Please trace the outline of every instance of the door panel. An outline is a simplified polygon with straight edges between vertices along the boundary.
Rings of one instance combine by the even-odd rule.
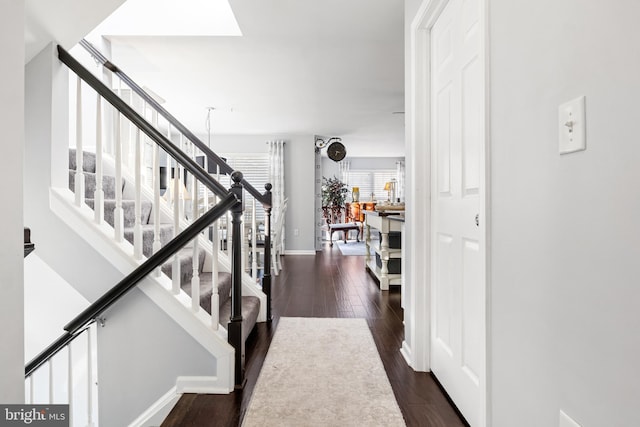
[[[437,94],[437,108],[440,113],[437,126],[438,148],[438,190],[439,196],[447,196],[451,194],[451,175],[450,171],[451,151],[451,119],[450,115],[451,101],[451,85],[447,85]]]
[[[448,355],[453,355],[452,344],[452,312],[454,297],[452,294],[453,289],[453,285],[455,279],[452,274],[455,250],[453,247],[453,239],[451,235],[439,234],[437,239],[438,241],[438,253],[441,255],[437,258],[439,264],[437,270],[436,292],[438,296],[437,303],[436,318],[436,333],[437,345],[441,347]]]
[[[431,30],[431,110],[432,190],[431,194],[432,236],[432,315],[431,369],[471,426],[482,425],[485,348],[485,320],[484,242],[478,225],[480,210],[480,198],[483,194],[484,106],[484,74],[481,56],[480,0],[450,0]]]

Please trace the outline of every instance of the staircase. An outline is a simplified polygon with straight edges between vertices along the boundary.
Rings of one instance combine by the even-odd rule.
[[[41,170],[52,167],[54,178],[47,182],[47,202],[41,204],[42,227],[55,223],[52,243],[59,241],[75,252],[73,259],[58,252],[51,258],[71,285],[91,292],[91,305],[66,325],[63,334],[25,367],[29,403],[54,403],[54,395],[39,396],[60,382],[54,366],[69,366],[67,402],[81,408],[71,389],[77,382],[75,371],[78,357],[72,346],[85,345],[84,370],[79,372],[88,394],[80,399],[89,401],[88,424],[97,417],[114,425],[128,425],[136,416],[135,425],[143,425],[159,408],[169,406],[170,397],[183,393],[227,393],[244,384],[244,343],[258,321],[270,320],[270,267],[267,261],[260,284],[245,272],[241,245],[244,190],[250,193],[265,209],[265,260],[270,256],[271,185],[265,186],[265,194],[259,192],[161,107],[111,63],[100,62],[122,82],[106,85],[59,46],[58,57],[77,77],[75,150],[56,142],[38,153],[51,152]],[[194,202],[190,219],[181,208],[182,200],[161,199],[160,168],[185,181]],[[221,174],[230,174],[233,185],[228,189],[207,172],[212,166]],[[51,109],[58,111],[68,110],[71,101],[63,97]],[[120,87],[125,84],[134,89],[126,100]],[[221,235],[217,225],[226,216],[226,227]],[[104,269],[110,279],[94,280]],[[180,179],[175,179],[174,194],[180,193]],[[95,135],[95,141],[84,142],[88,133]],[[95,113],[87,129],[87,112]],[[205,158],[206,169],[197,163],[198,158]],[[159,125],[159,115],[168,121]],[[133,91],[141,98],[133,100]],[[46,90],[37,95],[47,97]],[[42,378],[45,385],[35,384]]]
[[[208,314],[212,314],[211,307],[213,288],[212,272],[204,272],[205,251],[198,251],[198,262],[194,264],[192,247],[185,247],[179,252],[180,288],[188,295],[192,295],[192,280],[194,273],[193,265],[196,265],[200,284],[200,305]],[[219,298],[219,318],[222,327],[226,329],[231,312],[231,294],[232,278],[229,272],[219,271],[217,275],[218,281],[217,285]],[[155,228],[152,222],[153,203],[149,200],[141,200],[142,245],[144,257],[150,257],[153,253],[153,244],[155,237]],[[83,165],[82,169],[85,182],[85,202],[92,210],[95,206],[94,196],[96,189],[96,154],[88,151],[83,151]],[[257,322],[260,309],[260,300],[254,296],[242,296],[242,320],[243,342],[248,337]],[[114,212],[116,205],[115,176],[103,175],[104,207],[104,220],[113,228],[115,220]],[[124,223],[124,237],[129,243],[134,244],[134,231],[136,219],[134,199],[123,198],[122,202]],[[74,192],[77,167],[76,161],[77,154],[75,149],[69,149],[69,189]],[[166,222],[159,225],[160,234],[159,239],[161,246],[165,246],[175,235],[173,223]],[[167,277],[171,278],[173,274],[174,262],[168,261],[162,265],[162,271]],[[130,188],[132,184],[123,178],[122,183],[122,195],[131,194]]]

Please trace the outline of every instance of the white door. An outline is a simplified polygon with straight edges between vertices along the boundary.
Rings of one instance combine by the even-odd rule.
[[[431,66],[431,130],[432,186],[431,190],[432,232],[432,298],[431,369],[472,427],[484,425],[485,349],[485,314],[484,243],[481,209],[485,205],[480,201],[484,194],[484,167],[483,163],[484,135],[484,70],[481,44],[483,27],[480,20],[480,0],[450,0],[432,29],[430,50]]]

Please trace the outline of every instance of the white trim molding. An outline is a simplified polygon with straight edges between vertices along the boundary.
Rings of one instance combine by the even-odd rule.
[[[220,388],[218,379],[215,377],[178,377],[175,385],[156,401],[139,416],[127,426],[130,427],[148,427],[160,425],[165,419],[180,399],[184,393],[211,394],[229,394],[228,390]]]
[[[311,255],[315,256],[316,255],[316,251],[314,250],[286,250],[284,253],[285,257],[287,255]]]

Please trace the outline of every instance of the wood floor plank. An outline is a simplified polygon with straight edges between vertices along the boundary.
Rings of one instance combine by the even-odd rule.
[[[377,283],[364,269],[364,257],[342,255],[336,245],[332,249],[326,244],[323,250],[315,256],[286,256],[282,258],[283,269],[278,276],[273,276],[272,293],[274,322],[258,324],[248,340],[246,347],[246,384],[244,389],[228,395],[184,395],[163,426],[218,426],[233,427],[239,425],[246,410],[266,354],[280,317],[357,317],[366,318],[398,403],[408,426],[458,427],[466,425],[430,374],[422,372],[414,372],[406,363],[399,351],[403,338],[403,312],[400,299],[400,287],[394,286],[388,291],[381,291]]]

